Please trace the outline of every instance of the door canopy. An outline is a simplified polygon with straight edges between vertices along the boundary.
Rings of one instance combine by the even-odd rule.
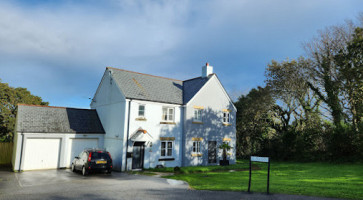
[[[138,129],[131,135],[130,140],[134,142],[147,142],[152,141],[153,138],[149,132],[144,129],[140,128]]]

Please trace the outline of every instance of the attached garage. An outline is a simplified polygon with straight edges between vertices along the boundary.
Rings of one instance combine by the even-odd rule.
[[[58,168],[59,166],[60,155],[61,139],[59,138],[57,139],[27,139],[25,149],[23,170],[46,169],[51,169]]]
[[[56,107],[42,106],[18,105],[18,111],[16,127],[16,132],[14,138],[14,142],[13,165],[14,171],[51,169],[64,168],[69,168],[74,157],[87,148],[102,148],[105,133],[96,111],[97,110]]]
[[[99,146],[99,141],[97,138],[95,139],[74,138],[73,138],[69,139],[69,140],[67,160],[67,167],[70,168],[73,160],[74,158],[75,157],[86,148],[98,148]]]

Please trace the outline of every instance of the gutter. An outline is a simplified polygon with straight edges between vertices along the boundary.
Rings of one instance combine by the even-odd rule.
[[[136,100],[151,102],[161,103],[166,104],[178,105],[180,106],[185,105],[184,103],[180,104],[180,103],[164,102],[165,101],[150,100],[135,98],[131,98],[125,97],[125,99]]]

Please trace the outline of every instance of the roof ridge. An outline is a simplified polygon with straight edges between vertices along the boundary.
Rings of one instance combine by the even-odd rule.
[[[38,107],[43,107],[54,108],[67,109],[71,109],[86,110],[96,110],[94,109],[78,108],[68,107],[52,106],[43,105],[39,105],[23,104],[17,104],[19,107],[20,105],[23,106]]]
[[[106,69],[113,69],[115,70],[128,72],[133,73],[144,75],[151,76],[153,77],[166,79],[170,80],[184,82],[181,80],[175,79],[159,76],[154,75],[143,73],[138,72],[127,70],[122,69],[111,67],[106,67]]]
[[[216,75],[216,73],[212,73],[206,77],[202,77],[202,76],[197,77],[185,80],[183,82],[189,81],[200,78],[204,79],[202,78],[207,78],[208,79],[214,75]]]
[[[185,82],[190,81],[195,79],[202,78],[201,76],[193,78],[192,78],[182,81]]]

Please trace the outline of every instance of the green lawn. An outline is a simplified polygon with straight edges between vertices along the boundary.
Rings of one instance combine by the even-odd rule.
[[[363,164],[342,164],[320,163],[303,163],[281,162],[271,162],[270,193],[278,193],[329,197],[353,199],[363,199]],[[179,174],[167,177],[170,178],[187,181],[193,189],[204,190],[220,190],[243,191],[247,191],[248,185],[248,179],[249,171],[229,171],[229,170],[248,169],[248,161],[238,161],[237,165],[229,166],[227,171],[216,171],[224,168],[220,166],[200,167],[185,167],[181,168],[183,174]],[[253,171],[251,189],[254,192],[266,192],[267,172],[267,163],[255,163],[261,168]],[[173,168],[166,168],[162,169],[154,169],[154,171],[160,171],[171,172]]]

